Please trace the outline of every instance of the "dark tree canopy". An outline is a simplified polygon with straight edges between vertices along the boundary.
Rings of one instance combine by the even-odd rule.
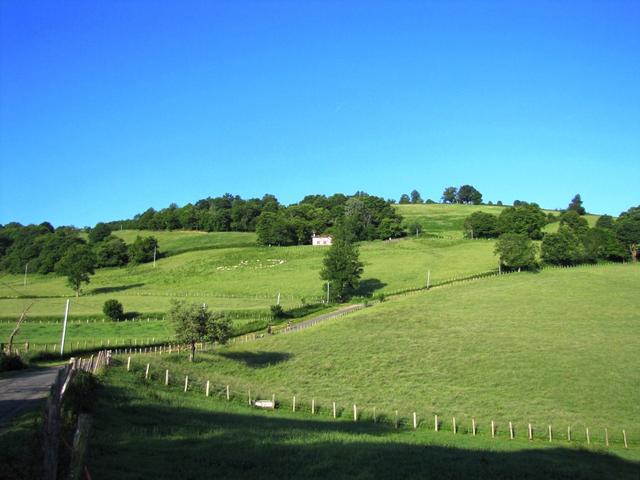
[[[112,236],[110,236],[98,243],[95,247],[98,267],[116,267],[126,265],[129,260],[129,252],[126,244],[122,239]]]
[[[323,268],[320,274],[321,279],[329,282],[330,292],[330,299],[336,299],[339,301],[344,301],[358,288],[360,277],[363,271],[363,265],[359,258],[359,253],[357,247],[353,244],[341,238],[336,238],[323,259]]]
[[[474,187],[470,185],[463,185],[458,189],[456,197],[458,203],[467,204],[473,204],[478,205],[482,203],[482,194]]]
[[[448,187],[443,191],[442,198],[443,203],[455,203],[457,199],[457,191],[456,187],[450,186],[452,187]]]
[[[621,214],[615,224],[615,230],[617,238],[628,248],[631,255],[635,261],[638,257],[638,245],[640,245],[640,205],[629,209]]]
[[[181,301],[172,301],[169,313],[169,319],[173,322],[176,333],[176,339],[181,343],[188,344],[190,348],[190,352],[189,361],[195,360],[196,344],[199,342],[216,342],[222,344],[226,343],[232,332],[232,327],[230,321],[221,314],[215,314],[209,311],[206,304],[187,304]]]
[[[606,214],[601,216],[597,219],[595,226],[597,228],[605,229],[609,229],[613,230],[615,226],[615,219],[611,216]]]
[[[410,194],[411,202],[413,204],[419,204],[423,203],[422,197],[418,191],[414,189]]]
[[[593,228],[588,230],[582,234],[581,239],[585,249],[585,260],[589,262],[595,262],[599,260],[613,261],[617,262],[624,261],[630,258],[630,253],[620,241],[616,237],[614,232],[610,229]]]
[[[111,234],[112,230],[111,226],[110,226],[102,222],[98,222],[94,228],[89,231],[88,236],[89,242],[93,244],[97,243],[107,238]]]
[[[137,264],[153,261],[154,257],[154,250],[158,259],[160,255],[156,238],[152,236],[145,237],[137,236],[134,242],[129,247],[129,256],[132,263]]]
[[[81,244],[71,246],[55,267],[56,272],[67,277],[69,286],[73,288],[78,297],[80,293],[82,283],[90,283],[90,275],[95,274],[94,270],[96,262],[96,257],[93,251],[88,245]]]
[[[105,316],[114,321],[118,321],[124,319],[124,309],[122,303],[115,299],[111,299],[104,302],[103,308],[103,312]]]
[[[584,261],[586,257],[585,249],[580,239],[573,229],[566,226],[561,226],[557,233],[552,233],[545,235],[541,245],[541,258],[547,264],[568,266],[575,265]]]
[[[501,233],[522,233],[527,235],[532,239],[537,240],[542,238],[542,229],[546,224],[546,216],[537,204],[533,203],[530,204],[526,203],[515,207],[508,207],[503,210],[498,218],[498,228]]]
[[[578,194],[577,193],[571,201],[567,209],[567,210],[574,211],[579,215],[584,215],[586,212],[584,207],[582,206],[583,202],[580,195]]]
[[[560,215],[560,226],[566,226],[572,229],[576,234],[581,235],[585,234],[589,228],[587,220],[583,217],[578,214],[575,210],[567,210]]]
[[[501,265],[503,269],[513,270],[520,269],[533,269],[537,268],[536,256],[537,250],[535,245],[527,235],[523,233],[503,233],[499,238],[495,245],[494,254],[499,256]]]
[[[478,211],[473,213],[465,219],[464,226],[465,232],[465,236],[469,238],[494,238],[499,236],[498,223],[498,217],[492,214]]]

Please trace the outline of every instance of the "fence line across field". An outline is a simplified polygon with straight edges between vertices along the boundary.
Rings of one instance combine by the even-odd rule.
[[[355,402],[339,405],[334,401],[324,405],[312,396],[304,403],[299,395],[277,397],[275,393],[263,394],[266,389],[244,388],[236,389],[227,384],[216,384],[208,380],[196,379],[187,375],[172,374],[168,368],[152,368],[152,364],[146,360],[144,364],[131,363],[132,357],[128,356],[126,362],[126,371],[134,373],[140,373],[149,382],[159,381],[168,387],[175,387],[186,393],[201,394],[207,397],[216,397],[230,401],[235,400],[255,407],[271,409],[286,408],[293,413],[306,412],[312,415],[324,415],[335,419],[340,418],[355,421],[371,421],[375,423],[385,423],[397,428],[404,427],[413,429],[430,428],[435,432],[447,431],[453,434],[469,434],[475,437],[482,434],[489,435],[493,438],[536,440],[550,442],[584,443],[588,446],[594,445],[594,433],[602,434],[602,439],[598,438],[598,445],[607,447],[618,446],[628,449],[631,442],[626,429],[615,431],[608,428],[594,429],[584,425],[584,441],[577,440],[578,429],[567,425],[567,435],[562,439],[551,424],[536,427],[532,423],[505,421],[500,423],[493,420],[482,422],[473,417],[464,420],[454,415],[446,419],[437,414],[422,416],[417,410],[407,412],[407,416],[399,415],[399,411],[395,410],[395,415],[389,415],[373,407],[365,408]]]

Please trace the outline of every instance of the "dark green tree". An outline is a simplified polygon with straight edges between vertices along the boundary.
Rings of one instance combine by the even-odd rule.
[[[470,185],[464,185],[459,188],[457,192],[456,199],[458,203],[467,204],[471,204],[478,205],[482,203],[482,194],[474,187]]]
[[[174,325],[178,342],[189,345],[190,349],[189,362],[195,360],[196,344],[199,342],[217,342],[221,344],[226,343],[232,332],[232,327],[230,321],[221,314],[215,314],[209,311],[206,304],[185,304],[184,302],[173,300],[169,312],[169,318]]]
[[[96,257],[92,249],[87,245],[80,244],[71,246],[65,255],[60,259],[55,268],[56,272],[67,277],[69,286],[73,288],[78,297],[80,293],[82,283],[90,283],[90,276],[96,272],[94,270],[96,262]]]
[[[498,219],[495,215],[479,211],[473,213],[465,219],[464,225],[465,231],[465,236],[469,238],[494,238],[499,236],[498,223]]]
[[[457,195],[457,191],[456,187],[450,186],[452,187],[448,187],[443,191],[442,198],[443,203],[455,203],[456,201]]]
[[[98,267],[114,267],[126,265],[129,259],[129,252],[126,243],[121,239],[116,237],[110,236],[96,245],[95,249]]]
[[[103,308],[103,312],[105,316],[114,321],[118,321],[124,319],[124,311],[122,303],[115,299],[110,299],[104,302]]]
[[[157,258],[161,255],[158,248],[158,243],[155,237],[151,236],[145,237],[137,236],[133,243],[129,247],[129,257],[131,262],[135,264],[144,263],[152,261],[154,257],[154,250]]]
[[[102,222],[100,222],[95,225],[95,227],[89,231],[88,236],[89,242],[93,244],[97,243],[105,239],[111,234],[112,230],[110,226]]]
[[[627,247],[633,260],[636,261],[638,257],[638,245],[640,245],[640,206],[636,206],[631,208],[625,212],[621,213],[615,225],[615,230],[617,238]]]
[[[576,210],[567,210],[560,215],[560,225],[570,227],[578,236],[585,234],[589,228],[587,220],[579,215]]]
[[[588,230],[580,237],[585,249],[585,257],[587,261],[594,262],[598,260],[617,261],[617,262],[627,260],[630,256],[629,252],[621,242],[616,237],[612,229],[593,228]]]
[[[567,209],[568,210],[574,211],[579,215],[584,215],[586,212],[583,206],[582,207],[583,202],[580,195],[578,194],[577,193],[571,201]]]
[[[533,203],[522,203],[518,206],[505,208],[500,214],[498,218],[498,227],[501,233],[523,233],[528,235],[531,239],[538,240],[542,238],[542,229],[546,224],[546,216],[537,204]]]
[[[595,226],[597,228],[605,229],[609,229],[613,230],[615,226],[615,219],[611,216],[606,214],[601,216],[597,219]]]
[[[414,189],[410,194],[411,203],[414,204],[419,204],[423,203],[422,197],[418,191]]]
[[[334,240],[332,245],[326,253],[323,262],[323,268],[320,274],[321,279],[329,282],[330,292],[330,299],[336,299],[339,301],[343,301],[359,287],[359,280],[363,271],[363,265],[359,258],[359,254],[357,246],[339,237]]]
[[[494,254],[499,256],[501,265],[503,269],[513,270],[528,269],[537,269],[536,257],[537,249],[535,245],[531,240],[528,235],[521,233],[504,233],[499,237],[494,250]]]
[[[379,224],[378,229],[379,239],[385,239],[402,237],[404,235],[404,231],[400,222],[397,219],[385,218]]]
[[[557,233],[552,233],[545,235],[541,245],[541,257],[544,262],[548,264],[569,266],[578,264],[586,259],[586,254],[584,246],[577,235],[574,230],[566,226],[561,226]]]

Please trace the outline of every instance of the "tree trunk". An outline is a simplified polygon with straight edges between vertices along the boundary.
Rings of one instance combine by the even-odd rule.
[[[636,244],[632,244],[630,248],[632,258],[632,262],[636,262],[637,261],[638,245]]]
[[[190,362],[193,362],[195,357],[196,346],[196,342],[192,340],[191,345],[189,359]]]

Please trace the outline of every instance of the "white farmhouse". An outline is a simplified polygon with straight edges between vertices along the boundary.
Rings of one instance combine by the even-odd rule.
[[[328,246],[332,245],[332,236],[328,235],[315,235],[315,233],[312,237],[312,245],[315,246]]]

